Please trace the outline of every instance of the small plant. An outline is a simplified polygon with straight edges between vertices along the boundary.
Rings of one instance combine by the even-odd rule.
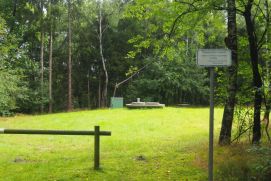
[[[243,107],[245,106],[238,106],[235,111],[235,129],[234,137],[232,141],[232,142],[237,141],[235,142],[239,142],[242,136],[246,133],[248,133],[248,139],[250,142],[251,130],[253,122],[253,108],[252,108],[249,106]]]

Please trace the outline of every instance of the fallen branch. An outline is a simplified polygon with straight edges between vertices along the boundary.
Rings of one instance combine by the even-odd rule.
[[[113,97],[115,97],[116,91],[119,86],[133,78],[134,76],[138,74],[143,70],[149,65],[153,62],[149,62],[149,63],[145,65],[141,68],[138,70],[133,74],[124,80],[120,82],[115,84],[114,93],[113,92]]]

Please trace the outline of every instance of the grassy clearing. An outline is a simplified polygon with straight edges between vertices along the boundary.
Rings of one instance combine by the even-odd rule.
[[[163,109],[130,110],[124,109],[84,111],[69,113],[62,113],[38,116],[19,116],[12,118],[0,118],[0,127],[7,128],[46,129],[89,130],[93,130],[93,125],[100,125],[102,130],[108,130],[112,131],[112,137],[101,137],[101,165],[102,169],[99,171],[93,171],[93,136],[65,136],[11,135],[0,135],[0,179],[7,180],[118,180],[207,180],[207,174],[208,124],[209,116],[209,108],[167,108]],[[215,131],[217,136],[220,127],[219,122],[221,121],[222,109],[215,109]],[[221,154],[225,152],[223,148],[219,148],[216,152],[216,165],[222,162]]]

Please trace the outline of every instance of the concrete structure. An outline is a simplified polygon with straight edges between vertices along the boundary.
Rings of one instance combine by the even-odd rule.
[[[161,104],[158,102],[141,102],[139,97],[138,99],[137,97],[137,102],[133,102],[129,104],[126,104],[126,107],[129,108],[164,108],[165,106],[165,104]]]

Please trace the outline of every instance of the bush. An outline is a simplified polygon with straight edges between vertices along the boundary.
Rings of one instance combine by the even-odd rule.
[[[229,157],[227,156],[228,159],[223,161],[223,163],[220,163],[216,172],[217,177],[219,181],[269,181],[271,177],[271,151],[270,147],[260,146],[252,146],[251,148],[242,150],[238,150],[238,153],[235,152],[230,154],[233,156]]]
[[[218,181],[247,181],[249,180],[251,171],[246,159],[242,157],[238,157],[240,158],[230,159],[228,160],[219,165],[216,176]]]
[[[9,112],[12,110],[16,109],[16,99],[20,91],[20,88],[18,87],[19,79],[17,76],[8,71],[2,70],[0,72],[0,98],[1,96],[0,103],[0,111],[3,115],[5,112]]]

